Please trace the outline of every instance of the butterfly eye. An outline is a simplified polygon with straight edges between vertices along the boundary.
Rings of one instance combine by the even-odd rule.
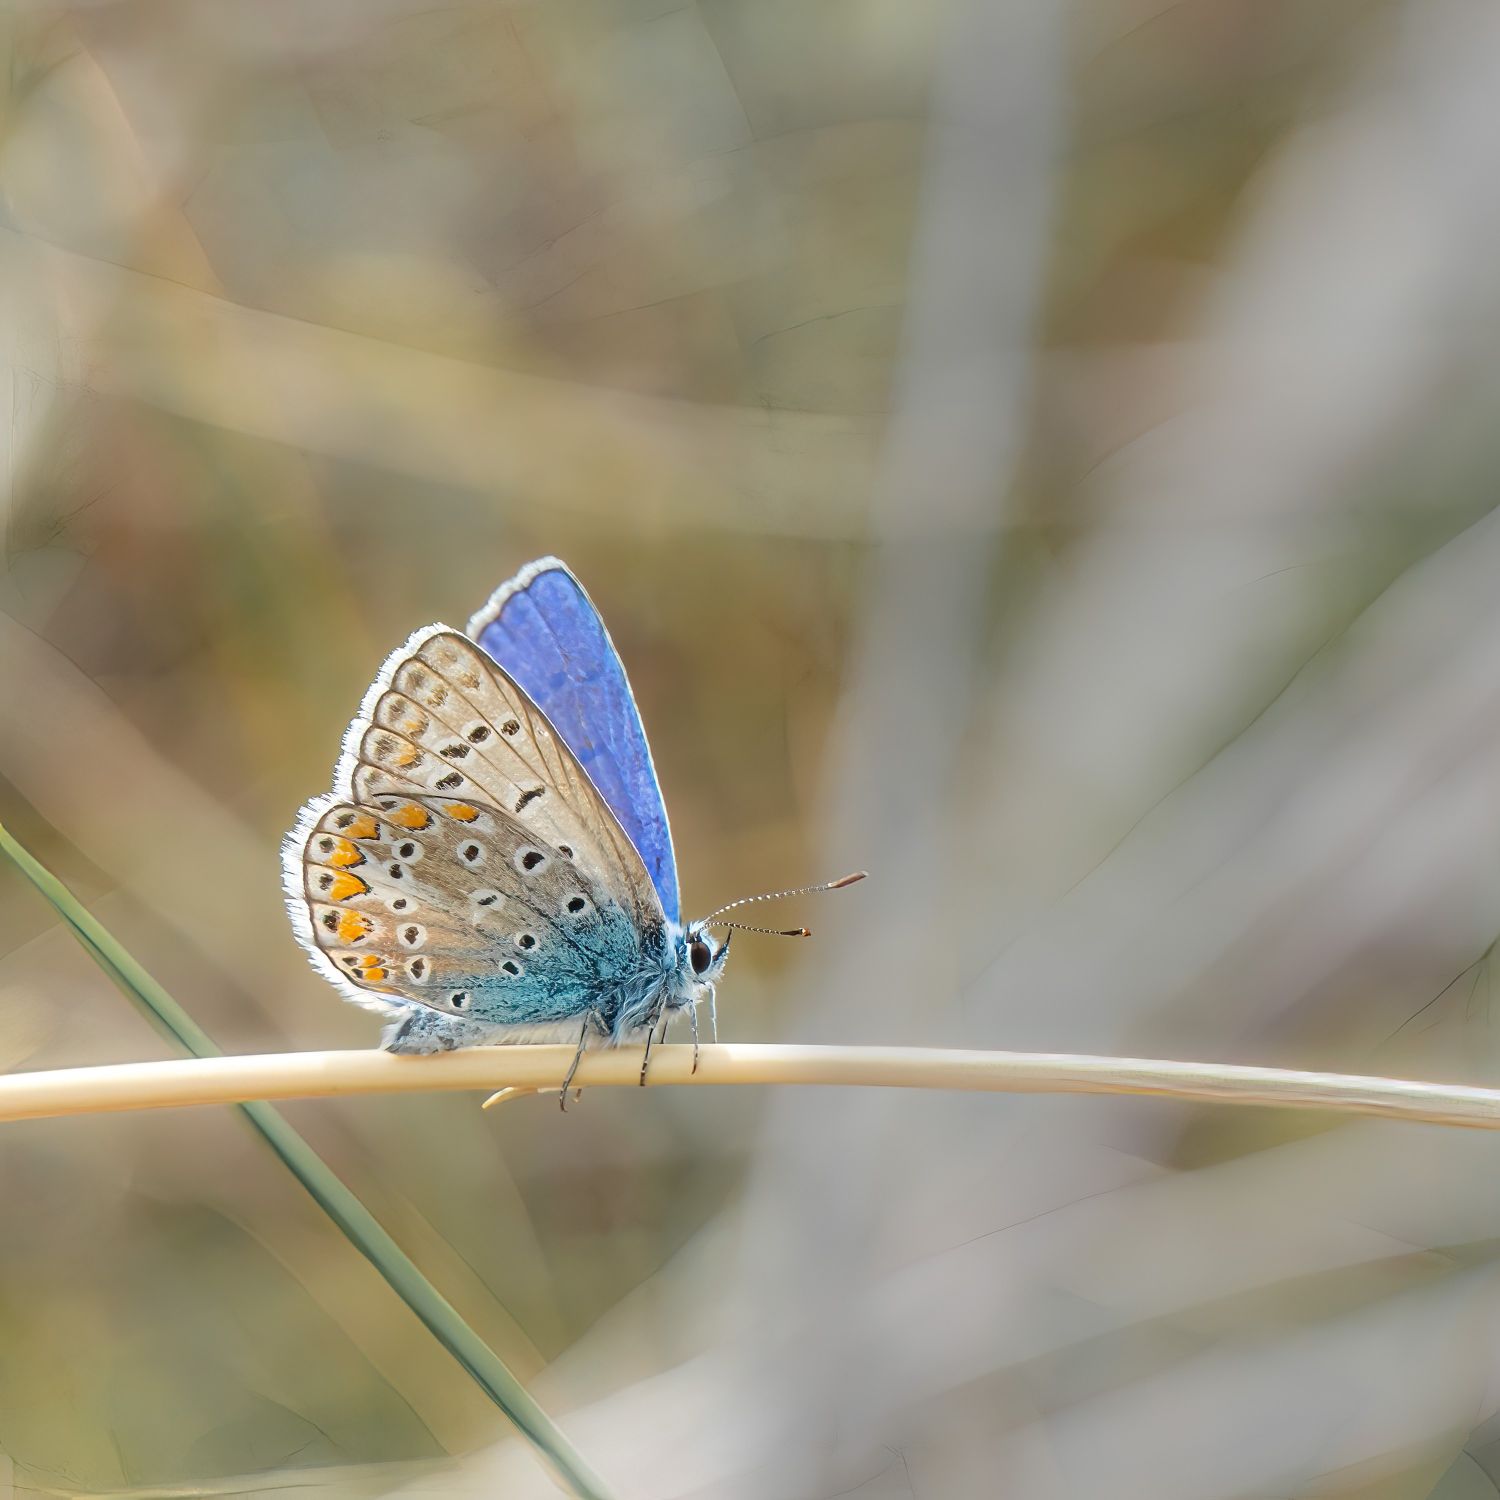
[[[701,975],[706,972],[712,961],[713,954],[709,944],[701,939],[695,939],[689,946],[689,957],[695,974]]]

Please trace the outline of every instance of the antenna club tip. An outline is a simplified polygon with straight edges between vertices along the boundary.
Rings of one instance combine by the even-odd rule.
[[[857,871],[830,882],[828,889],[833,890],[841,889],[852,885],[867,878],[868,871]]]

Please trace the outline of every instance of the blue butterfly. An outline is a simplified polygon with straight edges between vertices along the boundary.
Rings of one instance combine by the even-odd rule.
[[[692,1021],[696,1060],[698,1003],[713,1003],[733,931],[717,942],[710,928],[768,931],[723,920],[742,900],[683,925],[670,827],[645,733],[622,663],[594,606],[573,574],[556,558],[543,558],[500,587],[462,634],[439,624],[419,630],[385,661],[345,736],[331,792],[305,805],[283,848],[284,888],[294,928],[314,966],[348,998],[387,1016],[382,1045],[397,1053],[427,1053],[480,1044],[577,1038],[574,1068],[591,1034],[609,1044],[644,1037],[647,1062],[656,1026],[685,1010]],[[804,891],[838,888],[863,877],[856,875]]]

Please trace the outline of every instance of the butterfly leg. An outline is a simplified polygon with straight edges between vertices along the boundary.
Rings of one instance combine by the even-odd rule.
[[[647,1073],[654,1040],[665,1042],[669,1014],[664,1007],[662,1014],[660,1036],[657,1038],[654,1021],[648,1028],[644,1054],[639,1079],[639,1085],[645,1088],[647,1081]]]
[[[585,1049],[590,1025],[593,1018],[591,1014],[585,1016],[577,1047],[561,1086],[559,1097],[560,1109],[565,1113],[567,1108],[567,1096]]]
[[[699,1043],[697,1006],[692,1004],[689,1008],[693,1049],[692,1073],[696,1074],[699,1064],[700,1048]]]
[[[709,1003],[710,1041],[717,1045],[716,986],[709,985]]]

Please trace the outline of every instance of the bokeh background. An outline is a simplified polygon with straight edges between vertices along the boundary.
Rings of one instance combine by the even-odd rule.
[[[872,880],[806,911],[815,944],[740,938],[719,1010],[728,1037],[953,1044],[1195,1057],[1500,1083],[1492,950],[1500,921],[1500,19],[1492,0],[816,0],[263,0],[10,1],[0,12],[0,325],[8,418],[0,438],[0,813],[230,1051],[367,1046],[376,1029],[305,966],[281,912],[276,848],[301,801],[326,787],[340,732],[384,653],[430,619],[461,624],[501,578],[544,551],[567,557],[600,604],[635,682],[669,801],[690,909],[864,865]],[[538,1101],[482,1116],[467,1096],[292,1104],[293,1119],[630,1500],[1478,1499],[1500,1494],[1500,1140],[1476,1132],[1120,1101],[804,1091],[598,1091],[565,1117]],[[24,1495],[544,1496],[555,1492],[500,1418],[230,1111],[10,1124],[0,1139],[0,1489]],[[25,884],[0,870],[0,1066],[41,1068],[169,1055]]]

